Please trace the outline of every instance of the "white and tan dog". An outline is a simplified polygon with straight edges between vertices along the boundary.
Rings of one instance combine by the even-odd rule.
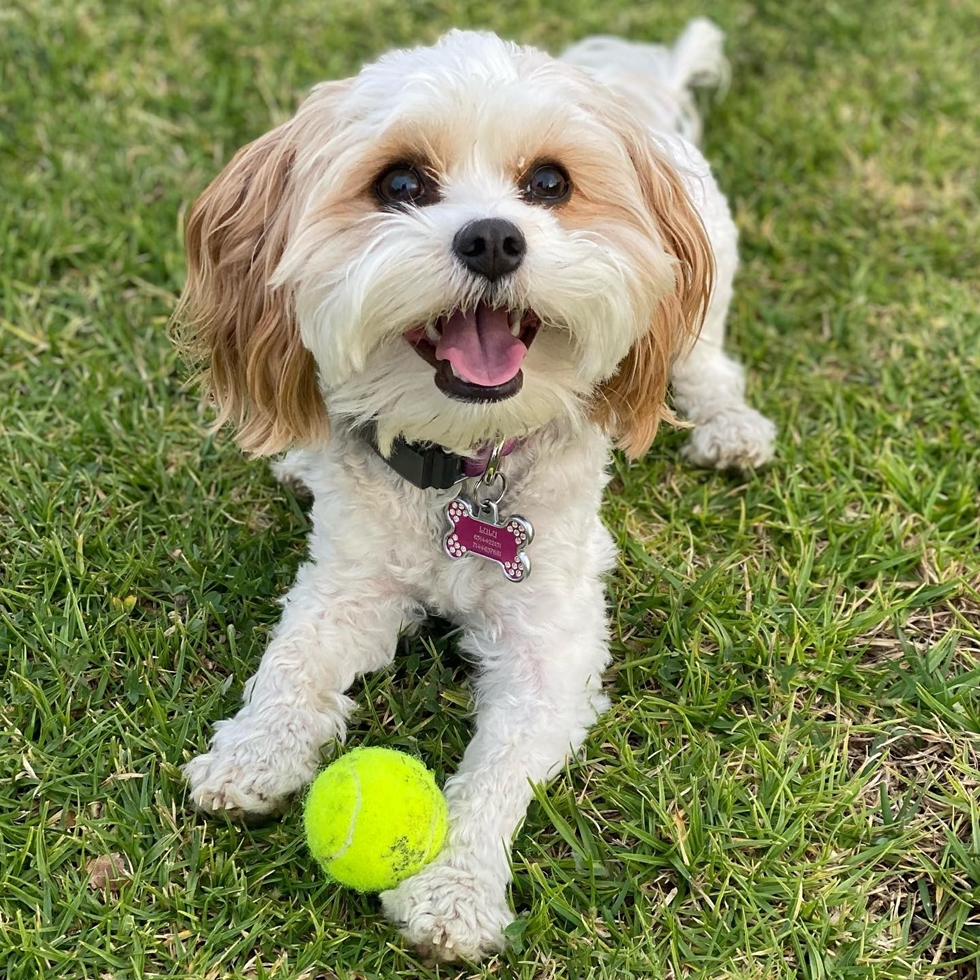
[[[460,624],[463,647],[478,665],[476,732],[445,791],[452,816],[448,842],[438,860],[382,897],[385,912],[409,940],[441,957],[476,957],[501,945],[508,908],[509,846],[531,797],[531,782],[548,779],[580,744],[605,701],[601,676],[609,661],[603,577],[614,563],[613,541],[598,518],[613,440],[634,457],[645,452],[667,410],[663,407],[668,380],[678,409],[693,425],[686,456],[701,466],[759,466],[771,457],[773,424],[744,404],[742,371],[721,350],[737,260],[736,232],[725,200],[696,146],[700,123],[688,88],[719,83],[725,71],[720,31],[707,20],[693,21],[673,48],[589,38],[557,59],[484,33],[452,32],[432,47],[392,52],[351,79],[318,85],[293,118],[240,151],[194,206],[188,225],[189,277],[180,312],[190,346],[209,361],[210,387],[222,418],[238,425],[238,439],[246,451],[264,455],[289,450],[279,472],[300,479],[314,494],[311,545],[255,677],[246,686],[244,708],[218,725],[209,751],[185,766],[195,805],[243,815],[270,814],[312,779],[322,745],[343,735],[352,703],[345,693],[358,675],[384,667],[393,657],[398,637],[433,612]],[[406,454],[413,466],[428,453],[479,474],[491,448],[506,443],[499,469],[506,479],[501,513],[519,513],[533,525],[533,575],[510,581],[494,548],[456,560],[448,554],[446,507],[460,488],[422,489],[394,464]],[[501,478],[461,484],[491,526],[493,514],[484,497],[499,495]]]

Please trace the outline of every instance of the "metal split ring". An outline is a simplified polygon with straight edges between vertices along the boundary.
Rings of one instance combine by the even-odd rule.
[[[487,463],[483,473],[480,478],[480,484],[491,485],[498,474],[501,457],[506,442],[502,441],[494,444],[489,455]]]
[[[480,506],[496,505],[502,498],[506,490],[506,478],[499,468],[505,441],[493,444],[486,467],[474,487],[474,494]],[[494,497],[492,488],[495,484],[499,484],[499,490]],[[480,489],[488,491],[486,496],[481,496]]]

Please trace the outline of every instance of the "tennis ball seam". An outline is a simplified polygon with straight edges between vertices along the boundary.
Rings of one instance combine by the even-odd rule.
[[[345,841],[341,847],[328,858],[332,861],[343,857],[352,845],[355,835],[357,822],[362,803],[361,781],[359,775],[352,765],[348,765],[347,769],[354,783],[355,798],[348,830]]]

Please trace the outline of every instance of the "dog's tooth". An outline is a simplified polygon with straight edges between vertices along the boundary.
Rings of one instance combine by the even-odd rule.
[[[442,337],[434,322],[428,322],[425,327],[425,335],[427,340],[436,345]]]
[[[518,337],[521,331],[521,323],[523,316],[523,311],[519,310],[512,310],[509,314],[509,324],[512,335]]]
[[[458,379],[461,379],[461,376],[450,361],[450,368],[453,376]]]

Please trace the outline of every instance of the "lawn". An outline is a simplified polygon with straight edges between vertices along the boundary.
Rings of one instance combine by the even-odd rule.
[[[386,47],[433,39],[450,26],[481,26],[552,49],[597,30],[646,40],[673,36],[689,16],[707,12],[727,30],[734,77],[725,100],[708,107],[707,148],[742,228],[743,266],[731,323],[732,346],[749,368],[751,401],[780,426],[777,460],[751,476],[697,472],[679,459],[683,433],[663,432],[646,460],[618,463],[605,516],[623,551],[612,585],[615,659],[607,684],[614,701],[577,761],[532,806],[515,848],[512,898],[519,915],[508,950],[460,977],[768,980],[976,978],[980,955],[980,517],[980,172],[980,4],[975,0],[645,2],[542,0],[5,0],[0,8],[0,642],[0,975],[6,980],[163,977],[295,980],[457,976],[428,970],[379,916],[378,903],[326,883],[303,850],[296,807],[280,822],[250,829],[192,813],[178,766],[205,746],[213,721],[234,711],[304,549],[305,511],[223,432],[213,436],[166,331],[184,273],[180,230],[189,204],[237,148],[289,115],[312,82],[346,74]],[[415,752],[443,778],[459,761],[469,726],[468,672],[444,623],[403,646],[391,670],[357,685],[351,739]],[[93,875],[110,857],[116,869],[102,885]]]

